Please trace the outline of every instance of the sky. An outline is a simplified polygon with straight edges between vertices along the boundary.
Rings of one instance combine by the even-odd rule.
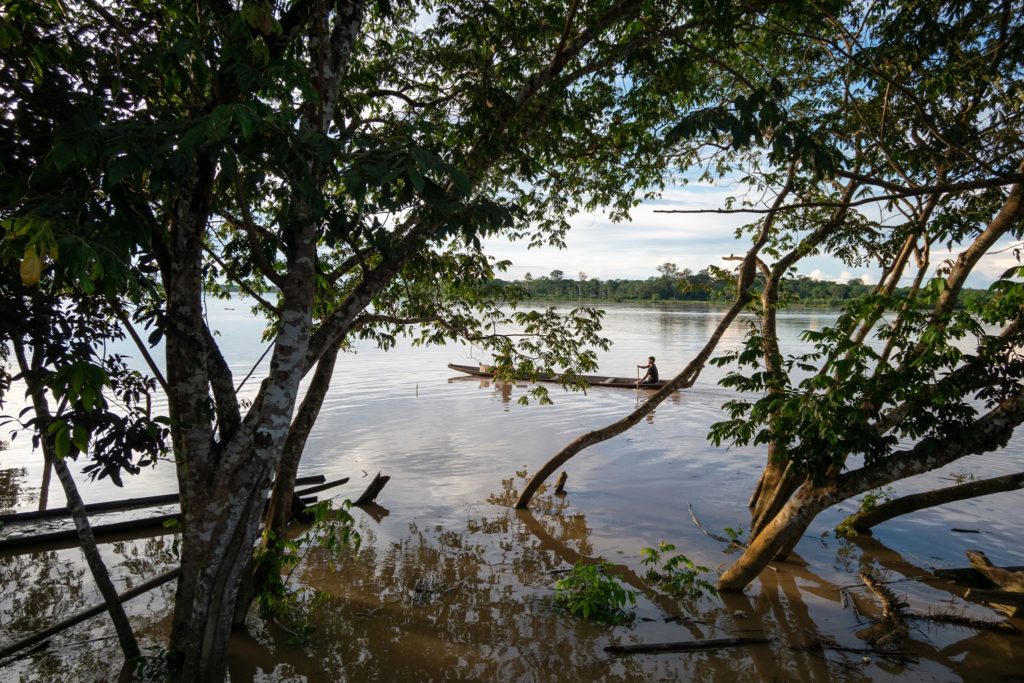
[[[734,230],[758,217],[750,214],[677,214],[656,213],[655,209],[724,209],[726,197],[737,194],[736,188],[692,184],[687,186],[669,188],[661,199],[646,202],[633,210],[630,222],[615,224],[602,214],[581,214],[569,219],[572,227],[567,236],[565,251],[550,247],[528,249],[525,242],[513,243],[503,240],[489,240],[486,245],[489,254],[512,261],[513,265],[501,278],[516,280],[529,273],[535,278],[561,269],[567,278],[577,279],[580,272],[597,279],[644,279],[658,275],[657,267],[667,261],[696,272],[710,265],[731,268],[737,264],[721,260],[723,256],[745,254],[750,238],[737,241]],[[831,256],[806,258],[798,267],[798,273],[817,279],[844,282],[852,278],[861,278],[868,284],[876,283],[881,273],[877,268],[851,268]],[[1017,263],[1011,248],[1002,253],[986,255],[968,281],[968,287],[986,287],[1004,271]],[[947,259],[955,259],[962,249],[954,245],[951,251],[943,245],[932,252],[931,263],[938,264]],[[993,251],[1007,248],[1013,243],[1005,239]],[[909,285],[912,273],[904,278]]]

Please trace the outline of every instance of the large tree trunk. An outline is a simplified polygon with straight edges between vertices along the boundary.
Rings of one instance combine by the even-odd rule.
[[[816,515],[830,506],[859,494],[908,477],[938,469],[967,455],[992,451],[1005,446],[1016,428],[1024,419],[1024,390],[1004,401],[976,420],[970,430],[964,430],[958,438],[945,440],[923,439],[908,450],[895,453],[884,461],[842,474],[827,485],[816,487],[809,481],[804,483],[747,547],[737,561],[721,575],[718,586],[722,590],[742,590],[777,556],[795,545]]]

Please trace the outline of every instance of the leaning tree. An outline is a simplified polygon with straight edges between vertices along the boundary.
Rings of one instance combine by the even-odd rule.
[[[760,215],[744,232],[753,240],[736,273],[736,299],[705,348],[641,408],[613,425],[577,438],[543,467],[516,503],[525,506],[541,481],[581,449],[628,429],[674,390],[691,385],[712,357],[718,338],[745,305],[758,317],[742,350],[717,359],[734,367],[722,383],[746,394],[724,405],[728,418],[712,426],[713,442],[765,446],[768,459],[751,501],[752,523],[749,547],[721,577],[720,587],[734,590],[749,584],[772,558],[788,554],[817,514],[838,502],[880,486],[942,467],[970,454],[992,452],[1005,445],[1024,416],[1021,316],[1024,312],[1024,272],[1010,260],[986,297],[965,299],[962,288],[987,255],[1017,250],[1024,230],[1024,143],[1021,124],[1022,24],[1009,4],[924,2],[912,1],[879,6],[834,2],[823,21],[780,17],[741,18],[736,39],[745,49],[715,57],[709,67],[718,74],[720,86],[682,113],[666,140],[703,156],[706,175],[741,180],[751,189],[739,203],[719,211]],[[804,334],[811,351],[785,354],[775,330],[775,312],[789,300],[784,281],[804,258],[827,253],[851,267],[877,266],[883,275],[871,295],[847,304],[834,327]],[[946,260],[933,256],[943,246],[953,254]]]
[[[657,185],[665,157],[654,131],[673,111],[681,92],[709,87],[703,64],[709,44],[728,49],[733,23],[757,9],[721,1],[688,7],[652,0],[607,0],[595,3],[400,3],[322,0],[107,3],[95,0],[44,0],[9,5],[0,28],[0,93],[10,114],[1,121],[4,160],[2,217],[8,230],[6,266],[40,267],[116,304],[165,343],[164,375],[182,505],[182,571],[176,594],[171,644],[188,677],[207,681],[222,677],[238,593],[259,533],[263,500],[276,476],[275,509],[291,496],[298,458],[328,386],[337,351],[359,334],[384,341],[415,324],[424,341],[470,337],[495,348],[504,367],[585,369],[594,359],[579,344],[600,342],[594,316],[583,312],[565,321],[548,311],[521,315],[513,321],[532,335],[517,346],[485,332],[499,301],[483,286],[495,267],[482,250],[485,237],[505,236],[559,243],[573,211],[603,205],[624,216],[639,189]],[[227,279],[239,285],[269,318],[270,368],[250,406],[239,401],[228,365],[204,316],[203,297]],[[122,284],[150,277],[158,284],[154,295],[127,301]],[[94,252],[108,243],[127,268],[117,278]],[[313,390],[298,407],[299,381],[311,372]],[[109,234],[96,241],[84,237],[97,226]],[[70,259],[66,244],[83,247]]]

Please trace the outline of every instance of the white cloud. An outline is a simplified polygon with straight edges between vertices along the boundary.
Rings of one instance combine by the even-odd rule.
[[[510,243],[504,240],[489,240],[486,247],[493,256],[512,261],[513,265],[504,278],[520,279],[529,271],[535,278],[559,269],[574,277],[581,271],[593,279],[641,279],[656,276],[658,266],[666,262],[673,262],[681,269],[700,270],[710,265],[725,266],[722,256],[745,253],[750,240],[735,237],[736,228],[755,220],[756,216],[742,214],[694,213],[657,213],[667,209],[716,209],[724,207],[728,196],[741,196],[743,188],[694,183],[686,186],[668,188],[661,198],[645,202],[634,209],[629,222],[615,224],[604,214],[582,214],[570,218],[571,229],[566,237],[567,249],[559,250],[551,247],[528,249],[526,243]],[[854,272],[835,258],[820,255],[803,260],[797,271],[814,279],[842,282],[857,278],[868,284],[878,283],[881,270],[873,267]],[[969,287],[984,287],[1016,262],[1011,250],[984,258],[968,282]],[[931,253],[931,263],[936,266],[946,259],[955,259],[959,250],[948,253]],[[908,286],[916,273],[909,267],[901,284]],[[997,251],[1008,246],[1006,241]]]

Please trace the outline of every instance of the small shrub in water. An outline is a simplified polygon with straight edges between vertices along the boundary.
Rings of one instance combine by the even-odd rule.
[[[682,553],[662,559],[664,554],[673,552],[677,549],[672,543],[660,542],[657,549],[648,547],[641,549],[642,563],[649,568],[646,577],[667,592],[680,597],[698,597],[704,593],[715,595],[717,591],[712,583],[701,576],[709,571],[709,568],[697,565]]]
[[[634,614],[623,609],[636,604],[636,592],[622,586],[617,579],[608,574],[609,563],[585,564],[579,561],[564,578],[555,583],[555,602],[573,615],[587,619],[612,624],[629,623],[632,619]]]

